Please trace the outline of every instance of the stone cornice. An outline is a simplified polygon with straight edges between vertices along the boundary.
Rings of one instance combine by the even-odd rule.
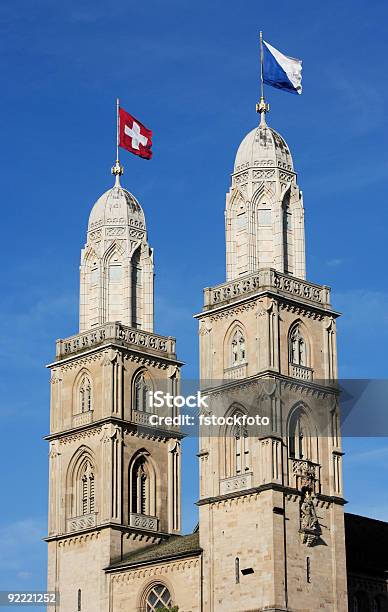
[[[44,439],[49,441],[58,439],[63,440],[67,438],[82,437],[88,434],[91,435],[101,433],[102,426],[106,424],[111,424],[120,426],[125,429],[125,433],[134,435],[139,434],[147,437],[167,440],[172,438],[181,439],[185,437],[185,434],[175,429],[165,429],[152,426],[145,424],[140,424],[113,416],[109,416],[84,425],[53,433],[44,436]]]
[[[112,529],[128,535],[135,534],[142,536],[148,536],[153,539],[158,540],[168,539],[171,535],[170,533],[155,531],[151,531],[135,528],[122,524],[109,522],[96,526],[80,530],[76,532],[67,533],[44,537],[43,540],[47,542],[58,541],[64,541],[77,538],[84,535],[94,533],[99,533],[104,530],[108,529]]]
[[[293,496],[301,497],[302,493],[297,489],[276,483],[267,483],[257,487],[253,487],[249,489],[237,491],[221,495],[201,499],[196,502],[196,505],[199,506],[222,502],[246,496],[257,495],[263,492],[271,490]],[[318,501],[330,504],[332,503],[344,506],[347,502],[344,498],[317,493],[313,495]]]
[[[203,550],[199,547],[197,549],[179,553],[173,554],[168,555],[149,560],[142,561],[130,563],[130,562],[114,567],[109,566],[103,569],[107,573],[113,573],[125,571],[129,569],[135,569],[139,567],[157,565],[168,562],[175,561],[179,559],[190,558],[195,558],[202,555]]]
[[[227,390],[236,389],[255,385],[259,386],[260,382],[264,382],[269,381],[274,382],[279,381],[285,388],[298,390],[307,394],[324,396],[329,395],[338,395],[339,391],[334,381],[332,386],[328,386],[312,381],[306,381],[281,374],[272,370],[266,370],[247,378],[220,382],[218,386],[209,387],[203,386],[201,390],[212,394],[221,393]]]

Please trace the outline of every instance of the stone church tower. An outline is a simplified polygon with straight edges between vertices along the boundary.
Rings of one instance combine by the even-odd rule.
[[[120,185],[121,168],[118,161],[113,169],[115,185],[97,200],[90,214],[86,244],[81,255],[80,280],[80,332],[69,338],[57,341],[55,362],[51,364],[51,403],[49,489],[48,588],[60,592],[60,604],[56,609],[65,612],[94,612],[111,610],[109,579],[104,570],[112,561],[145,546],[162,542],[171,535],[180,533],[180,433],[175,429],[150,427],[148,393],[159,389],[176,393],[181,363],[176,359],[175,338],[153,334],[153,254],[148,242],[144,213],[137,199]]]
[[[223,426],[203,427],[200,442],[199,540],[203,556],[203,609],[207,612],[228,611],[347,611],[341,452],[336,384],[337,370],[335,313],[331,307],[329,288],[305,281],[304,208],[290,151],[284,139],[266,123],[265,111],[262,107],[261,123],[244,138],[237,152],[230,190],[226,197],[226,258],[227,282],[204,290],[204,308],[199,318],[201,381],[211,399],[208,415],[231,417],[261,415],[268,418],[269,426],[255,430],[231,418]]]

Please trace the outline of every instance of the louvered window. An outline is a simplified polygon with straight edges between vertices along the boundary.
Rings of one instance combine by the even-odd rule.
[[[92,397],[91,384],[89,379],[86,375],[82,380],[80,385],[79,392],[79,412],[83,413],[92,410]]]
[[[86,515],[95,512],[95,487],[94,474],[89,460],[86,464],[81,480],[81,514]]]

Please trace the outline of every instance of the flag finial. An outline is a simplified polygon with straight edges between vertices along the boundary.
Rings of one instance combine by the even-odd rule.
[[[270,108],[269,104],[266,103],[264,97],[262,96],[261,95],[260,102],[256,104],[256,112],[260,114],[261,118],[260,119],[260,126],[266,126],[266,119],[265,117],[267,112],[269,112]]]
[[[114,175],[116,180],[115,181],[116,186],[120,185],[120,176],[124,174],[124,169],[122,165],[120,163],[118,159],[117,158],[115,164],[112,168],[111,171],[112,175]]]

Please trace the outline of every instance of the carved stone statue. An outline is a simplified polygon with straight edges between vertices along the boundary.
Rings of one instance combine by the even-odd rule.
[[[318,519],[316,513],[314,504],[310,493],[306,493],[305,497],[301,505],[301,528],[304,529],[311,529],[311,530],[316,528],[318,524]]]

